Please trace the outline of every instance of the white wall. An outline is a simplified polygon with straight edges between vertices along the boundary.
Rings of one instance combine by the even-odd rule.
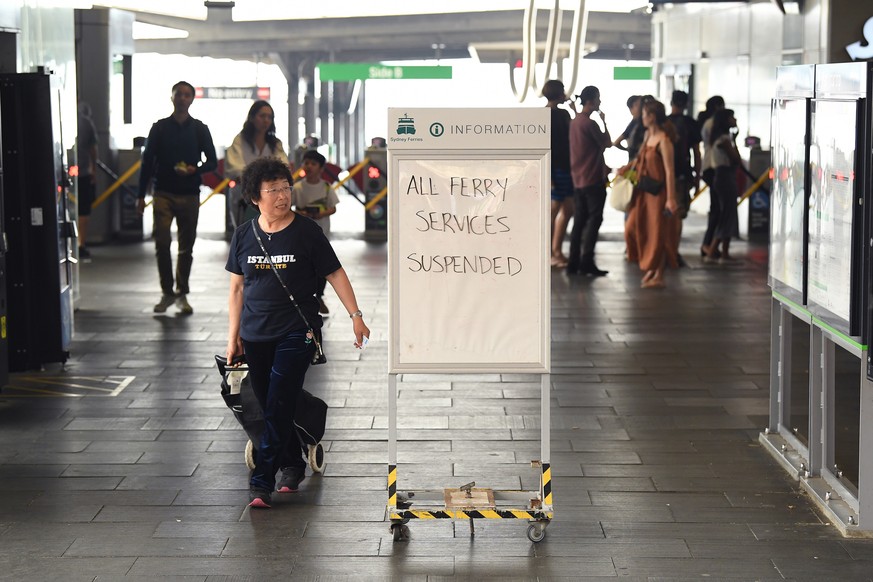
[[[678,5],[658,11],[653,16],[653,26],[662,34],[663,41],[652,48],[657,71],[669,64],[693,65],[694,69],[694,102],[691,110],[694,115],[704,109],[705,101],[714,94],[723,96],[728,107],[735,111],[741,135],[756,135],[768,144],[770,128],[770,101],[774,92],[776,67],[783,65],[783,26],[786,18],[773,3],[746,4],[727,3],[703,6]]]

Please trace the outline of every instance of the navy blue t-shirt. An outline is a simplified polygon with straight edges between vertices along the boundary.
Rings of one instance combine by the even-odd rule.
[[[240,334],[245,341],[274,341],[293,331],[307,329],[305,324],[271,269],[270,264],[260,247],[252,229],[252,221],[247,221],[236,229],[231,241],[226,270],[244,277],[243,305]],[[320,328],[323,322],[318,313],[319,304],[316,295],[319,279],[337,271],[341,265],[332,247],[319,226],[309,218],[295,214],[294,220],[284,229],[273,234],[270,238],[256,225],[263,244],[282,278],[313,328]]]

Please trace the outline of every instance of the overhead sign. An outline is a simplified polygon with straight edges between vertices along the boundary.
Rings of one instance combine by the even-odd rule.
[[[359,63],[319,63],[317,67],[319,72],[319,76],[322,81],[348,81],[378,79],[396,80],[413,79],[452,79],[452,66],[390,66],[381,64]]]
[[[388,147],[393,150],[406,149],[486,149],[491,148],[500,150],[513,149],[550,149],[549,123],[538,108],[510,109],[444,109],[434,108],[409,110],[389,109],[389,122]]]
[[[269,100],[271,92],[270,87],[197,87],[195,90],[195,97],[207,99],[232,99],[255,100]]]
[[[652,80],[652,66],[618,66],[614,68],[614,80]]]

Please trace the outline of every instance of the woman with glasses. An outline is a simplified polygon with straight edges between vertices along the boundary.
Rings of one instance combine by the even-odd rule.
[[[269,508],[273,491],[294,492],[304,477],[305,463],[292,428],[297,398],[316,348],[315,341],[322,325],[316,293],[319,278],[323,277],[331,284],[350,317],[357,348],[362,348],[370,332],[359,309],[352,286],[334,251],[321,229],[314,221],[291,210],[291,173],[286,163],[274,158],[261,158],[248,165],[242,175],[243,199],[258,208],[261,215],[238,226],[232,238],[226,268],[230,272],[229,311],[229,329],[226,353],[228,362],[245,353],[253,391],[262,409],[265,426],[250,481],[250,507]],[[276,471],[282,473],[277,484]]]

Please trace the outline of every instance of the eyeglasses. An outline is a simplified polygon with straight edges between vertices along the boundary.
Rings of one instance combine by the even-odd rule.
[[[277,195],[281,193],[286,194],[286,195],[290,194],[292,190],[291,186],[282,186],[284,187],[269,189],[263,189],[259,192],[272,195]]]

